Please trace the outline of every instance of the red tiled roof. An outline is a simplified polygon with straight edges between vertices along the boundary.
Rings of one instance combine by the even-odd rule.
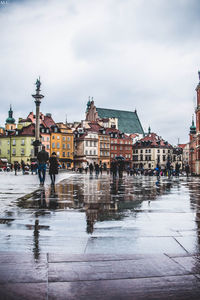
[[[168,143],[167,145],[166,142],[164,140],[155,133],[149,133],[148,135],[138,141],[137,143],[140,142],[138,143],[143,142],[151,142],[151,146],[166,146],[164,147],[168,146],[170,147],[172,146]]]
[[[178,148],[179,147],[183,149],[185,148],[187,144],[178,144]]]

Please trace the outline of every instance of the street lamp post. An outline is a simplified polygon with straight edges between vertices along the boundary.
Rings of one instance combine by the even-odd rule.
[[[37,157],[38,151],[41,144],[40,139],[40,107],[41,99],[45,97],[41,94],[40,93],[40,85],[41,87],[40,76],[39,79],[38,78],[35,84],[36,86],[36,94],[31,96],[35,99],[36,109],[36,115],[35,132],[35,141],[33,142],[34,148],[34,156]]]

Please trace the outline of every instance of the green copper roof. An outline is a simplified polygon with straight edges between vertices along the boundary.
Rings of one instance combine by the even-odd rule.
[[[6,119],[6,123],[9,124],[14,124],[15,123],[15,119],[13,117],[13,113],[11,105],[10,106],[10,110],[8,112],[8,118]]]
[[[118,110],[111,109],[97,108],[96,108],[99,117],[102,118],[118,118],[118,129],[123,132],[126,133],[130,133],[128,134],[135,133],[144,134],[144,132],[141,124],[136,111],[135,112]]]

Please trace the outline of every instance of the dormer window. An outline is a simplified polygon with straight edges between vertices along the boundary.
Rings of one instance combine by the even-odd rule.
[[[55,134],[56,133],[58,132],[58,128],[56,126],[54,129]]]
[[[46,131],[43,129],[41,129],[41,132],[44,133]]]

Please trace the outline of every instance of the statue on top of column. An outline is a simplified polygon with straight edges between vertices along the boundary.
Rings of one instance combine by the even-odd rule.
[[[40,76],[38,80],[37,78],[35,85],[36,85],[36,91],[38,91],[39,93],[41,84],[40,80]]]

